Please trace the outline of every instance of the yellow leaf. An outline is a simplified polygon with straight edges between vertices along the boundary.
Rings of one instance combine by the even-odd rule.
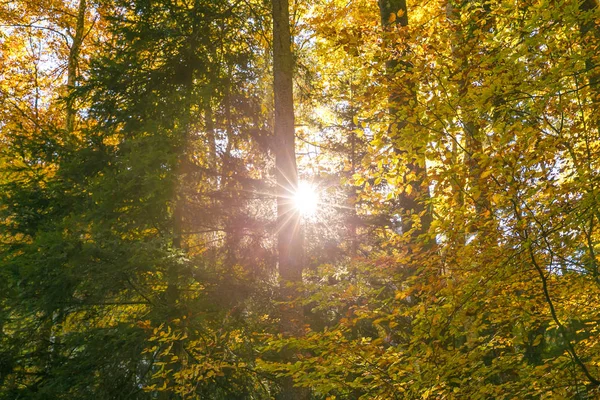
[[[489,169],[485,171],[481,174],[480,178],[484,179],[491,175],[493,170]]]

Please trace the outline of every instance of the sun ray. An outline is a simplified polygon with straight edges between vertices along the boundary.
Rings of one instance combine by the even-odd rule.
[[[291,219],[294,218],[295,214],[296,214],[295,211],[291,210],[289,210],[280,217],[284,217],[285,215],[285,219],[282,223],[278,224],[275,234],[278,234],[281,230],[282,229],[287,226]]]

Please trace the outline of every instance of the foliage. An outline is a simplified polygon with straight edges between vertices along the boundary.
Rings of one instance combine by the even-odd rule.
[[[290,383],[308,388],[313,399],[468,398],[593,398],[600,395],[599,268],[598,161],[600,157],[598,54],[600,14],[595,1],[416,1],[316,0],[292,4],[297,159],[300,179],[310,180],[320,193],[318,214],[302,219],[304,280],[289,291],[278,283],[275,163],[279,143],[273,133],[270,2],[225,0],[81,2],[22,1],[0,6],[0,255],[0,398],[64,399],[68,398],[251,399],[285,398]],[[289,307],[303,307],[299,335],[282,332],[282,318]],[[298,299],[283,299],[281,292],[301,294]]]

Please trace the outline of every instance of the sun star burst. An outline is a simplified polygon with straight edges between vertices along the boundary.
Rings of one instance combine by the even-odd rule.
[[[311,217],[315,215],[317,211],[319,201],[317,192],[314,187],[314,186],[307,182],[299,182],[298,186],[295,192],[293,197],[294,205],[298,212],[304,217]]]

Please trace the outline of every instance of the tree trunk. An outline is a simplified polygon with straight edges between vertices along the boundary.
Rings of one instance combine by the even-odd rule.
[[[78,11],[77,18],[73,40],[69,53],[67,71],[67,77],[68,95],[66,103],[66,109],[65,128],[67,133],[71,133],[74,128],[75,114],[71,92],[75,86],[77,78],[77,69],[80,51],[84,36],[84,30],[85,16],[87,8],[86,0],[80,0],[78,7]],[[46,373],[49,374],[54,362],[60,343],[60,332],[56,331],[61,328],[59,325],[62,319],[62,310],[60,309],[52,312],[42,327],[43,336],[48,338],[47,350]]]
[[[287,336],[300,336],[303,331],[303,314],[301,306],[292,301],[300,295],[300,285],[302,281],[302,236],[300,228],[300,216],[294,206],[292,198],[298,183],[295,148],[293,89],[293,60],[291,48],[291,39],[288,0],[273,0],[272,6],[273,28],[273,50],[274,100],[275,118],[274,122],[275,134],[274,147],[276,160],[278,252],[278,266],[280,278],[280,289],[283,305],[280,310],[280,325],[283,334]],[[294,387],[292,379],[281,380],[282,389],[277,399],[304,399],[308,397],[305,389]],[[293,354],[281,354],[289,360],[293,359]]]
[[[481,162],[483,150],[482,133],[478,125],[476,111],[470,110],[469,99],[458,104],[458,119],[462,121],[464,137],[464,162],[467,168],[467,177],[462,181],[463,185],[455,189],[461,191],[460,197],[464,204],[464,193],[468,193],[470,188],[471,199],[473,199],[475,212],[474,217],[464,219],[466,225],[457,230],[463,234],[461,240],[464,246],[469,235],[478,234],[485,226],[491,216],[491,205],[489,199],[489,184],[486,179],[481,177],[484,171]],[[464,51],[463,46],[469,48],[469,37],[461,28],[454,32],[451,53],[458,66],[457,70],[458,80],[458,99],[466,99],[471,83],[468,78],[468,73],[470,69],[468,53]],[[447,19],[453,20],[459,23],[462,4],[455,8],[449,0],[446,10]],[[488,8],[484,7],[480,17],[490,20],[490,14]],[[456,205],[461,208],[463,204]]]
[[[395,152],[399,155],[407,158],[406,170],[404,174],[404,182],[406,187],[411,186],[408,190],[404,190],[397,198],[401,213],[401,225],[403,234],[408,234],[411,245],[415,245],[416,237],[428,231],[432,221],[431,213],[426,209],[425,203],[429,197],[429,192],[426,180],[425,151],[425,144],[420,141],[414,131],[410,132],[410,125],[399,115],[398,106],[407,103],[416,98],[416,92],[409,73],[407,79],[410,80],[401,87],[393,83],[393,77],[401,68],[410,73],[412,66],[407,62],[401,62],[391,56],[386,63],[386,74],[388,79],[389,112],[391,120],[388,131],[394,145]],[[408,17],[406,0],[378,0],[382,26],[384,30],[384,42],[390,47],[389,39],[390,31],[397,26],[408,26]],[[408,154],[406,149],[402,145],[408,136],[414,139],[412,154]],[[420,216],[420,226],[414,226],[414,215]]]
[[[77,68],[79,59],[80,51],[84,36],[85,20],[85,16],[87,7],[86,0],[80,0],[78,8],[77,22],[76,23],[75,32],[69,54],[67,70],[67,86],[68,90],[66,104],[66,114],[65,129],[67,133],[71,133],[74,130],[75,118],[74,102],[72,92],[75,87],[77,78]]]

